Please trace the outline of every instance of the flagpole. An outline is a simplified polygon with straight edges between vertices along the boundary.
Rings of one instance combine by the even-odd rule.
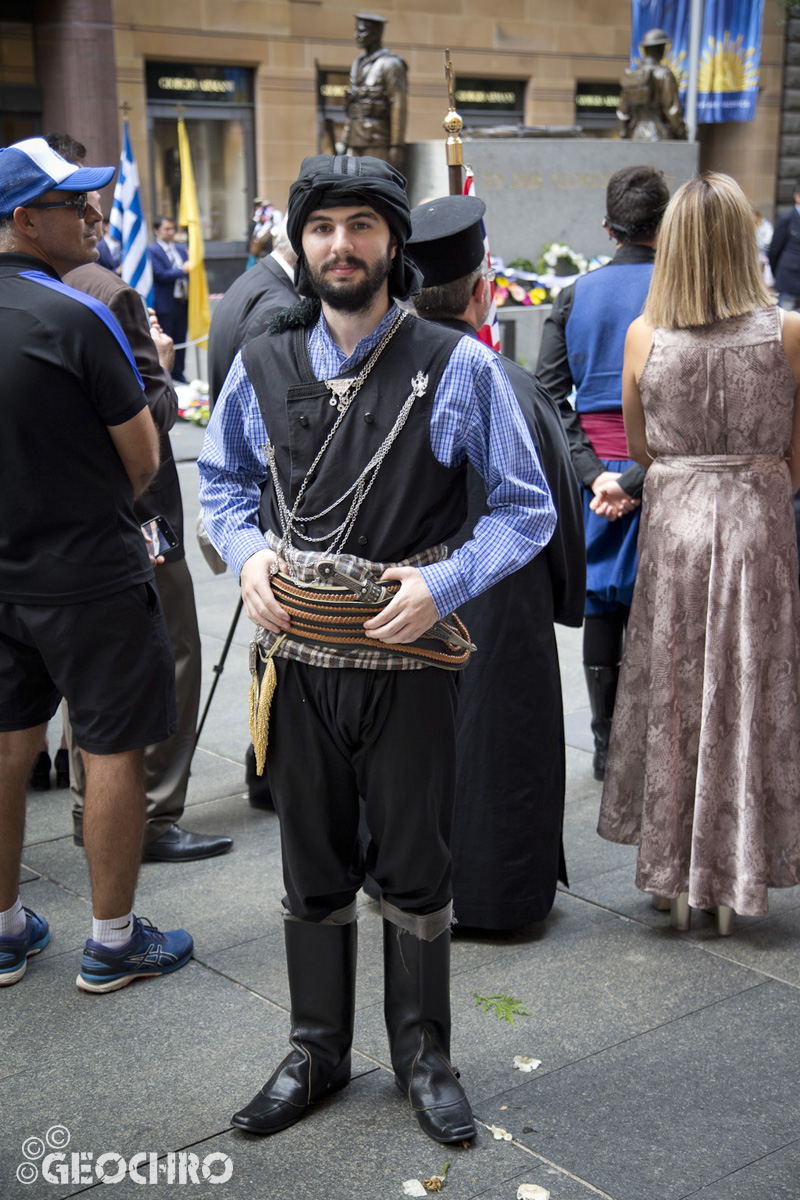
[[[693,142],[697,141],[697,105],[699,64],[704,13],[704,0],[691,0],[688,56],[689,68],[685,110],[685,117],[688,141]]]
[[[448,134],[446,141],[446,156],[448,169],[449,195],[461,195],[463,187],[463,145],[459,135],[463,125],[463,121],[455,109],[452,63],[450,57],[450,52],[448,48],[445,52],[445,76],[448,87],[449,103],[449,109],[443,122],[443,127]]]

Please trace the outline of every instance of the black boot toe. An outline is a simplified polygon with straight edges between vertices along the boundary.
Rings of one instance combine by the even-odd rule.
[[[231,1122],[234,1126],[252,1134],[265,1135],[276,1133],[287,1128],[301,1119],[307,1110],[307,1104],[298,1105],[285,1100],[281,1100],[265,1095],[262,1089],[249,1104],[233,1115]]]
[[[455,1144],[473,1139],[476,1135],[476,1128],[468,1100],[465,1098],[449,1105],[425,1109],[415,1110],[418,1122],[422,1130],[435,1141],[444,1144]]]

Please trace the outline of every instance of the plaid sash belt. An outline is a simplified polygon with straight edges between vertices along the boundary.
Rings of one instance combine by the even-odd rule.
[[[387,643],[366,636],[363,623],[386,608],[400,588],[399,580],[369,587],[382,594],[379,600],[365,599],[356,593],[357,584],[351,588],[324,582],[317,584],[299,583],[282,572],[271,578],[272,591],[277,601],[290,615],[291,627],[285,638],[337,649],[346,654],[350,648],[363,648],[408,656],[430,665],[450,670],[459,670],[466,664],[473,648],[466,628],[455,613],[437,623],[415,642],[407,644]]]

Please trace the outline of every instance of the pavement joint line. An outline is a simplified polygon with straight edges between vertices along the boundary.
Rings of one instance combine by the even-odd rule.
[[[712,1182],[715,1186],[727,1179],[731,1179],[740,1172],[750,1168],[757,1163],[762,1162],[792,1146],[800,1144],[800,1139],[794,1139],[781,1146],[768,1151],[749,1161],[738,1166],[732,1171]],[[676,1199],[677,1200],[689,1200],[693,1197],[701,1194],[710,1185],[706,1183],[699,1188]]]
[[[239,798],[244,799],[248,794],[240,790],[239,790],[205,799],[187,800],[184,811],[181,817],[182,821],[187,809],[191,809],[205,805]]]
[[[698,951],[703,951],[727,963],[732,964],[755,974],[763,976],[762,982],[776,982],[800,991],[800,984],[770,973],[763,969],[749,966],[723,954],[712,945],[689,938],[685,938],[681,940],[687,945]]]
[[[267,997],[253,988],[232,977],[222,970],[199,958],[193,954],[192,958],[195,963],[224,980],[245,991],[262,1001],[274,1007],[285,1014],[290,1015],[290,1009]]]
[[[91,899],[61,883],[52,877],[29,866],[25,863],[21,861],[21,866],[28,870],[34,871],[39,879],[43,879],[53,884],[62,891],[81,900],[90,905],[91,905]],[[34,882],[32,880],[24,882]],[[38,845],[44,843],[35,843]]]
[[[712,955],[727,963],[731,963],[753,973],[795,988],[800,985],[771,974],[767,971],[740,962],[716,949],[715,944],[690,938],[680,937],[680,943]],[[640,928],[655,934],[669,933],[669,926],[655,926],[640,918],[621,913],[617,910],[568,890],[559,884],[557,890],[562,894],[583,903],[588,904],[615,917],[624,922],[634,924]],[[673,930],[676,939],[685,931]],[[763,920],[769,920],[768,913]]]
[[[712,1009],[723,1003],[727,1003],[772,981],[766,978],[757,980],[749,986],[692,1009],[680,1012],[673,1017],[651,1025],[600,1047],[577,1058],[566,1061],[539,1074],[541,1080],[557,1076],[561,1072],[585,1063],[608,1052],[619,1048],[664,1029],[681,1021]],[[519,1083],[510,1085],[502,1094],[506,1095],[527,1086],[530,1081],[522,1079]]]
[[[199,750],[211,755],[214,757],[238,766],[244,768],[244,763],[239,759],[235,759],[227,755],[203,746],[201,744],[196,747],[195,753]]]
[[[617,1200],[610,1194],[600,1189],[582,1177],[575,1174],[559,1164],[535,1151],[514,1137],[511,1144],[525,1153],[535,1158],[541,1162],[555,1169],[566,1176],[571,1180],[580,1184],[605,1200]],[[476,1116],[475,1121],[491,1133],[491,1126]]]

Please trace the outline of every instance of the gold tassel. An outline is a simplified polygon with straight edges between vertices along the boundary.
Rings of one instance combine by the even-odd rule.
[[[271,704],[277,684],[277,675],[272,656],[285,635],[281,635],[273,645],[267,655],[263,656],[258,645],[254,642],[251,647],[251,680],[249,696],[249,723],[251,739],[255,751],[257,776],[263,776],[269,732],[269,720]],[[265,665],[263,677],[259,689],[257,665],[257,655]]]

